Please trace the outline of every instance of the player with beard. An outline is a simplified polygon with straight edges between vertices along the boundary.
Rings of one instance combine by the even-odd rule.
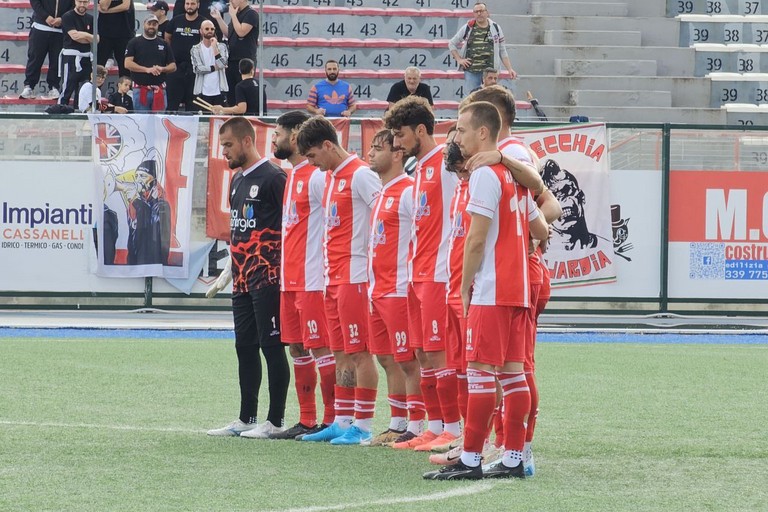
[[[329,441],[336,445],[369,445],[372,438],[371,431],[378,385],[378,372],[369,350],[367,294],[367,252],[371,209],[380,192],[381,184],[377,176],[356,155],[351,155],[339,145],[336,131],[332,123],[323,117],[315,116],[301,126],[297,138],[298,149],[312,164],[327,172],[323,202],[325,210],[324,240],[325,282],[325,308],[331,347],[337,362],[336,411],[335,421],[330,427],[318,433],[305,435],[301,440],[318,442]]]
[[[350,84],[345,81],[339,79],[339,63],[334,60],[328,60],[325,64],[326,79],[314,84],[310,91],[307,103],[307,110],[312,114],[330,117],[350,117],[357,109],[356,101]]]
[[[280,278],[282,203],[287,175],[265,157],[261,157],[255,146],[255,131],[250,122],[243,117],[234,117],[222,124],[219,135],[223,155],[230,169],[240,169],[233,177],[229,188],[231,237],[230,249],[233,284],[232,303],[241,400],[239,417],[225,427],[208,431],[210,436],[237,436],[263,439],[282,430],[290,371],[280,334]],[[258,399],[262,376],[261,354],[266,361],[269,381],[269,411],[265,423],[257,423]]]
[[[408,430],[416,435],[420,434],[425,413],[423,406],[414,409],[408,422],[408,403],[422,403],[419,368],[413,350],[409,347],[408,308],[407,300],[408,282],[408,259],[413,219],[413,179],[405,174],[403,167],[404,156],[401,149],[393,146],[394,139],[390,130],[382,130],[375,135],[368,155],[371,168],[381,179],[382,191],[373,208],[368,256],[370,330],[371,336],[371,350],[386,373],[391,416],[389,428],[374,438],[372,445],[384,445],[392,443]]]
[[[421,367],[421,387],[429,419],[428,428],[422,435],[395,443],[393,448],[426,451],[453,447],[459,440],[461,434],[457,376],[453,362],[446,359],[446,341],[445,337],[446,311],[447,256],[451,227],[449,206],[458,180],[455,174],[447,172],[443,163],[442,146],[437,145],[433,137],[435,120],[430,104],[423,98],[411,96],[397,102],[384,116],[385,127],[393,132],[396,147],[403,147],[406,156],[414,156],[419,160],[415,172],[414,201],[415,207],[412,257],[410,263],[412,267],[409,318],[411,336]]]
[[[282,342],[289,345],[289,352],[293,360],[294,377],[300,412],[299,422],[285,431],[270,435],[270,439],[294,439],[305,434],[319,432],[334,421],[335,360],[330,350],[324,308],[323,290],[324,280],[322,250],[323,198],[325,174],[299,154],[296,139],[298,127],[310,117],[300,110],[282,114],[277,120],[272,143],[275,158],[289,161],[293,168],[289,171],[283,201],[282,227],[281,294],[281,322]],[[315,393],[318,370],[324,409],[322,423],[318,425]]]
[[[454,465],[424,474],[424,478],[439,480],[524,477],[522,458],[526,421],[530,407],[530,395],[524,373],[525,349],[525,310],[531,307],[528,277],[528,232],[536,239],[543,240],[548,236],[548,229],[529,193],[516,183],[510,170],[499,164],[477,168],[470,176],[468,212],[471,220],[465,243],[461,290],[464,313],[468,315],[466,341],[467,374],[469,394],[464,445],[460,460]],[[476,102],[460,110],[455,141],[467,158],[481,151],[490,151],[497,147],[501,121],[497,107],[487,102]],[[504,455],[500,461],[487,467],[481,467],[481,452],[496,402],[496,376],[502,385],[504,400]]]
[[[129,42],[126,51],[125,66],[131,73],[131,77],[134,83],[133,100],[135,111],[162,111],[166,110],[165,75],[176,70],[176,66],[169,44],[157,37],[158,21],[154,15],[149,15],[144,22],[144,34],[136,37]]]
[[[560,218],[562,211],[557,199],[550,190],[546,188],[537,170],[538,159],[522,140],[512,134],[511,130],[515,117],[515,100],[511,92],[502,86],[494,85],[475,92],[463,101],[461,105],[466,105],[479,101],[488,101],[496,107],[500,114],[502,122],[500,132],[502,140],[498,143],[498,151],[490,151],[475,155],[466,163],[471,170],[483,165],[492,165],[498,162],[509,169],[517,182],[531,191],[548,225]],[[531,408],[527,425],[526,441],[524,453],[524,463],[527,476],[533,476],[535,469],[532,450],[532,443],[538,410],[539,399],[537,383],[535,377],[535,359],[534,355],[538,315],[537,308],[530,308],[527,312],[527,327],[525,373],[531,395]],[[543,248],[532,241],[529,251],[529,272],[531,287],[531,304],[538,304],[541,289],[549,290],[549,272],[543,259]],[[498,412],[495,418],[496,422],[497,444],[503,436],[502,416]]]
[[[168,110],[174,112],[180,110],[180,105],[184,104],[185,110],[198,110],[193,104],[194,96],[195,74],[191,58],[191,49],[201,41],[201,25],[205,19],[199,12],[199,0],[183,0],[185,12],[184,16],[176,16],[169,21],[164,33],[165,41],[170,44],[178,69],[167,77]]]

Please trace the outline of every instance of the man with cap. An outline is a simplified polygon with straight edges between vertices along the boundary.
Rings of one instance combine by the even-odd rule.
[[[167,16],[170,9],[168,3],[164,0],[158,0],[147,5],[147,9],[158,18],[159,25],[158,30],[158,36],[162,38],[164,37],[165,30],[169,20]]]
[[[170,205],[164,197],[164,192],[157,179],[157,164],[155,160],[150,159],[142,162],[136,170],[135,182],[136,188],[136,195],[130,203],[129,214],[129,231],[127,247],[127,261],[129,265],[154,264],[167,264],[170,250],[171,234],[171,214]]]
[[[167,100],[165,92],[165,76],[177,69],[169,44],[161,38],[157,37],[159,22],[155,15],[149,15],[144,22],[144,30],[142,35],[136,37],[129,42],[126,51],[125,66],[131,73],[131,77],[134,83],[133,96],[134,108],[136,112],[147,111],[166,111]]]

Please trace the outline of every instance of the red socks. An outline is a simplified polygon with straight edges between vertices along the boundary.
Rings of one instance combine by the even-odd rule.
[[[425,406],[429,421],[433,421],[442,420],[442,413],[437,390],[435,373],[433,369],[421,369],[421,376],[420,385]]]
[[[442,368],[435,370],[436,382],[436,386],[443,422],[446,424],[459,422],[461,418],[458,402],[458,381],[455,369]]]
[[[310,356],[297,357],[293,359],[295,382],[295,387],[298,399],[300,412],[300,422],[307,427],[312,427],[316,424],[317,414],[315,391],[317,383],[317,376],[314,357]]]
[[[333,354],[329,354],[316,359],[317,368],[320,375],[320,385],[324,409],[322,423],[329,425],[334,422],[335,412],[335,403],[336,364]]]
[[[535,425],[538,413],[539,396],[535,378],[535,376],[532,372],[524,374],[530,391],[531,404],[527,424],[527,428],[525,442],[529,443],[533,441]]]
[[[464,452],[481,453],[488,430],[489,421],[496,404],[496,379],[493,372],[471,369],[467,369],[468,397],[467,419],[464,432]]]
[[[344,423],[340,426],[345,427],[352,424],[355,414],[355,388],[347,387],[336,385],[335,388],[335,422]]]
[[[499,373],[498,377],[503,389],[504,413],[504,446],[506,450],[513,450],[522,452],[526,435],[526,420],[531,407],[531,398],[525,374],[521,373]]]

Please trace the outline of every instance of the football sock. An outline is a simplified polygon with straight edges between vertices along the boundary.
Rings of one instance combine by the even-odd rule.
[[[467,466],[472,467],[476,467],[480,465],[482,460],[482,455],[478,452],[471,452],[463,451],[460,458],[462,463],[463,463]]]
[[[504,424],[503,407],[500,403],[495,409],[493,415],[493,422],[492,420],[493,431],[495,434],[494,440],[494,444],[497,448],[503,445],[504,433]]]
[[[317,368],[320,375],[320,386],[324,408],[322,423],[329,425],[334,421],[335,413],[334,404],[335,400],[336,368],[335,359],[333,354],[327,354],[316,359]]]
[[[461,416],[458,401],[458,381],[455,369],[443,368],[435,371],[437,392],[439,399],[443,421],[446,426],[450,424],[455,431],[448,430],[455,435],[459,435],[459,423]]]
[[[531,405],[528,417],[527,424],[526,437],[525,439],[528,445],[532,442],[538,413],[539,396],[535,376],[533,372],[525,374],[527,383],[530,391],[531,401]]]
[[[464,433],[464,449],[470,453],[481,453],[488,430],[489,421],[495,407],[496,397],[496,380],[493,372],[473,369],[467,369],[467,375],[469,396],[467,420]]]
[[[299,404],[300,414],[299,422],[307,427],[312,427],[316,425],[317,413],[315,390],[317,383],[317,375],[315,361],[311,355],[294,358],[293,363],[295,382],[295,387]]]
[[[527,462],[531,460],[532,456],[532,443],[530,442],[526,442],[524,443],[523,456],[523,460]]]
[[[425,406],[429,422],[429,430],[438,435],[442,433],[442,413],[436,387],[436,378],[433,369],[421,369],[421,376],[420,385]]]
[[[421,395],[407,395],[407,403],[409,419],[407,430],[417,435],[421,435],[423,432],[423,421],[426,416],[426,412],[423,400]]]
[[[269,395],[270,404],[267,418],[273,425],[279,427],[283,426],[285,413],[286,403],[291,374],[289,365],[286,354],[284,345],[262,347],[261,350],[265,359],[268,375]]]
[[[238,360],[238,370],[241,399],[239,418],[242,422],[248,424],[256,422],[258,407],[258,398],[262,375],[261,359],[258,345],[236,345],[236,352]]]
[[[510,456],[521,458],[526,434],[526,418],[530,409],[530,394],[524,373],[499,373],[499,380],[502,386],[504,397],[504,440],[503,444],[507,451],[516,452]]]
[[[457,373],[458,395],[458,404],[461,416],[466,423],[467,409],[467,401],[468,397],[467,388],[467,378],[466,373]]]
[[[377,390],[357,387],[354,390],[354,397],[355,425],[362,430],[370,433],[375,410]]]
[[[407,399],[406,395],[388,395],[388,400],[390,407],[390,411],[391,417],[389,427],[390,430],[404,431],[407,425],[407,416],[408,412],[407,407]]]
[[[336,385],[335,388],[335,422],[339,424],[342,428],[350,427],[354,420],[355,402],[355,388]]]
[[[510,468],[515,467],[522,462],[522,452],[515,450],[506,450],[502,457],[502,464]]]

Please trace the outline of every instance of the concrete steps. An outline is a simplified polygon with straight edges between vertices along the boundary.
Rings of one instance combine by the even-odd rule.
[[[587,116],[593,121],[616,122],[649,123],[674,123],[697,124],[725,124],[727,118],[724,110],[708,108],[687,108],[629,107],[625,106],[619,107],[595,106],[591,107],[573,106],[551,106],[545,105],[541,107],[550,119],[568,119],[572,116],[581,115]]]
[[[566,76],[605,76],[613,74],[621,76],[657,76],[657,62],[654,60],[603,60],[555,59],[554,74]]]
[[[672,107],[672,102],[671,93],[668,91],[648,91],[626,90],[571,90],[569,97],[569,104],[575,106],[601,106],[634,107]]]
[[[579,3],[563,1],[536,1],[531,3],[531,14],[535,15],[558,16],[616,16],[625,17],[629,14],[628,3],[590,2],[579,2]]]
[[[590,46],[641,46],[642,40],[642,34],[640,31],[578,30],[544,30],[544,44]]]

